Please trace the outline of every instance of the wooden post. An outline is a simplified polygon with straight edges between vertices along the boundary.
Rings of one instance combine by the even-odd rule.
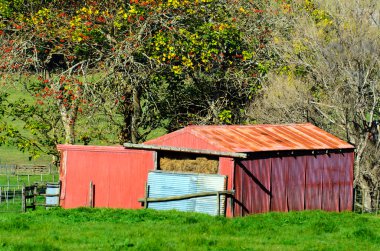
[[[36,207],[36,203],[37,191],[37,185],[34,185],[33,192],[33,196],[34,194],[33,198],[33,202],[32,207],[34,211]]]
[[[217,192],[217,216],[220,216],[220,194],[221,193]]]
[[[146,184],[145,195],[144,208],[147,209],[148,207],[149,190],[149,186],[147,182]]]
[[[26,212],[26,198],[25,189],[25,185],[23,185],[22,190],[22,212]]]
[[[28,185],[30,185],[30,175],[28,173],[27,177],[28,175]]]
[[[94,185],[93,187],[93,183],[94,182],[90,181],[89,190],[89,207],[92,208],[94,207],[93,198],[93,193],[94,195],[93,191]]]

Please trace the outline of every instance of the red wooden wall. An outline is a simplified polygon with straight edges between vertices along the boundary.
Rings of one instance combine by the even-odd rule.
[[[234,216],[242,216],[254,213],[262,213],[270,211],[279,211],[284,212],[294,210],[307,210],[320,209],[328,211],[341,211],[352,210],[353,172],[354,152],[347,153],[333,153],[324,155],[308,156],[266,158],[261,159],[247,160],[236,162],[235,169],[234,183],[235,191]]]
[[[89,205],[90,180],[94,185],[94,207],[100,207],[123,208],[140,208],[141,206],[137,199],[144,197],[146,180],[148,171],[154,169],[153,153],[148,151],[134,150],[127,150],[122,147],[105,147],[83,146],[61,146],[58,147],[62,154],[62,160],[60,172],[60,179],[62,183],[60,203],[62,207],[67,208],[81,207]]]

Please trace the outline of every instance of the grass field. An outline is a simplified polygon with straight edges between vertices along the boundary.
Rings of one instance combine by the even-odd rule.
[[[12,146],[8,146],[2,145],[4,146],[0,146],[0,164],[26,164],[45,165],[51,163],[52,158],[50,156],[46,155],[42,155],[40,158],[36,159],[30,159],[28,153],[24,153],[18,150],[16,147]]]
[[[228,219],[224,218],[192,213],[182,213],[174,211],[133,210],[91,209],[81,208],[73,210],[56,209],[47,211],[42,209],[24,214],[9,213],[1,214],[0,221],[0,250],[380,250],[380,218],[375,215],[366,215],[351,213],[302,212],[280,213],[270,213],[241,218]]]

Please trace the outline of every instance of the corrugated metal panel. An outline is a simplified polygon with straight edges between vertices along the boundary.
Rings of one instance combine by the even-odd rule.
[[[274,211],[287,212],[288,210],[287,200],[288,194],[287,188],[288,180],[288,162],[289,164],[288,158],[292,157],[286,157],[278,158],[273,158],[271,162],[272,165],[271,170],[272,171],[271,176],[271,209],[269,210]]]
[[[167,134],[156,139],[145,142],[143,144],[158,145],[178,147],[186,147],[195,149],[220,150],[220,147],[211,144],[204,139],[202,139],[193,134],[189,131],[188,132],[188,127],[183,129]]]
[[[147,144],[165,145],[169,146],[186,147],[197,149],[207,149],[232,152],[257,152],[270,151],[293,150],[310,150],[333,149],[353,149],[353,146],[309,123],[307,124],[273,125],[227,126],[189,126],[181,130],[144,143]]]
[[[234,202],[234,207],[233,216],[243,216],[244,214],[248,214],[248,212],[244,205],[244,202],[242,201],[243,195],[242,189],[243,185],[242,186],[243,174],[243,169],[238,162],[235,162],[234,181],[234,186],[233,186],[235,191]]]
[[[352,210],[352,193],[354,152],[349,153],[340,153],[310,156],[284,157],[279,157],[268,159],[254,160],[246,160],[239,162],[235,165],[234,188],[235,186],[235,199],[234,216],[243,216],[247,214],[274,211],[305,210],[322,209],[328,211],[337,211]],[[268,181],[268,169],[270,172],[270,181]],[[270,198],[268,195],[267,190],[270,190]],[[270,203],[270,208],[267,207],[269,199]],[[271,166],[267,165],[269,160]]]
[[[322,209],[328,211],[339,211],[339,181],[340,167],[339,158],[336,154],[332,154],[327,156],[324,160],[323,174],[322,203]]]
[[[287,158],[288,162],[288,173],[289,177],[287,186],[288,196],[288,207],[289,211],[294,210],[292,211],[304,210],[305,186],[305,179],[306,159],[302,156],[297,157]]]
[[[323,169],[324,159],[327,157],[324,155],[318,155],[316,156],[307,156],[306,176],[305,181],[306,181],[305,190],[305,209],[310,210],[318,210],[322,209],[322,187]]]
[[[239,205],[241,211],[243,215],[254,213],[259,213],[268,212],[270,208],[270,188],[271,166],[271,159],[258,159],[254,160],[244,161],[238,162],[237,168],[241,168],[241,173],[240,184],[235,183],[235,187],[240,193],[240,197],[235,198],[242,205]],[[239,170],[236,171],[239,173]],[[235,182],[237,181],[235,178]]]
[[[354,154],[352,151],[351,153],[347,153],[341,154],[342,161],[341,162],[342,164],[340,168],[340,175],[341,179],[340,188],[340,211],[350,211],[352,210],[353,200],[353,174],[354,158]]]
[[[191,194],[205,192],[221,191],[225,190],[225,176],[217,175],[198,174],[186,173],[177,173],[154,171],[156,172],[149,172],[148,176],[149,196],[151,198],[162,198],[171,196]],[[175,209],[180,211],[197,212],[206,213],[212,215],[217,215],[217,196],[211,196],[209,197],[203,197],[177,201],[161,202],[152,202],[148,204],[149,208],[160,210],[164,210]],[[225,196],[220,196],[220,214],[224,215]]]
[[[94,185],[94,206],[99,207],[126,208],[141,208],[141,204],[137,201],[144,196],[148,170],[154,170],[153,153],[149,151],[133,150],[126,150],[122,147],[109,147],[81,146],[60,146],[62,152],[66,154],[66,160],[61,165],[60,179],[62,183],[61,206],[65,208],[70,208],[88,206],[89,200],[89,185],[91,180]]]
[[[48,183],[46,189],[46,201],[45,199],[46,205],[56,206],[59,206],[59,202],[60,186],[59,184],[54,184]]]

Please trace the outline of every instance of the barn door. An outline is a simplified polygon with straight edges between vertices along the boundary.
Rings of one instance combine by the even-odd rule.
[[[161,198],[207,192],[214,192],[226,190],[226,176],[218,175],[186,173],[178,173],[155,171],[151,171],[148,175],[149,198]],[[175,209],[181,211],[206,213],[212,215],[218,215],[218,207],[219,209],[219,215],[224,215],[225,211],[225,196],[220,194],[219,207],[217,196],[213,196],[194,198],[182,200],[162,202],[150,202],[147,207],[150,208],[160,210],[166,210]]]

